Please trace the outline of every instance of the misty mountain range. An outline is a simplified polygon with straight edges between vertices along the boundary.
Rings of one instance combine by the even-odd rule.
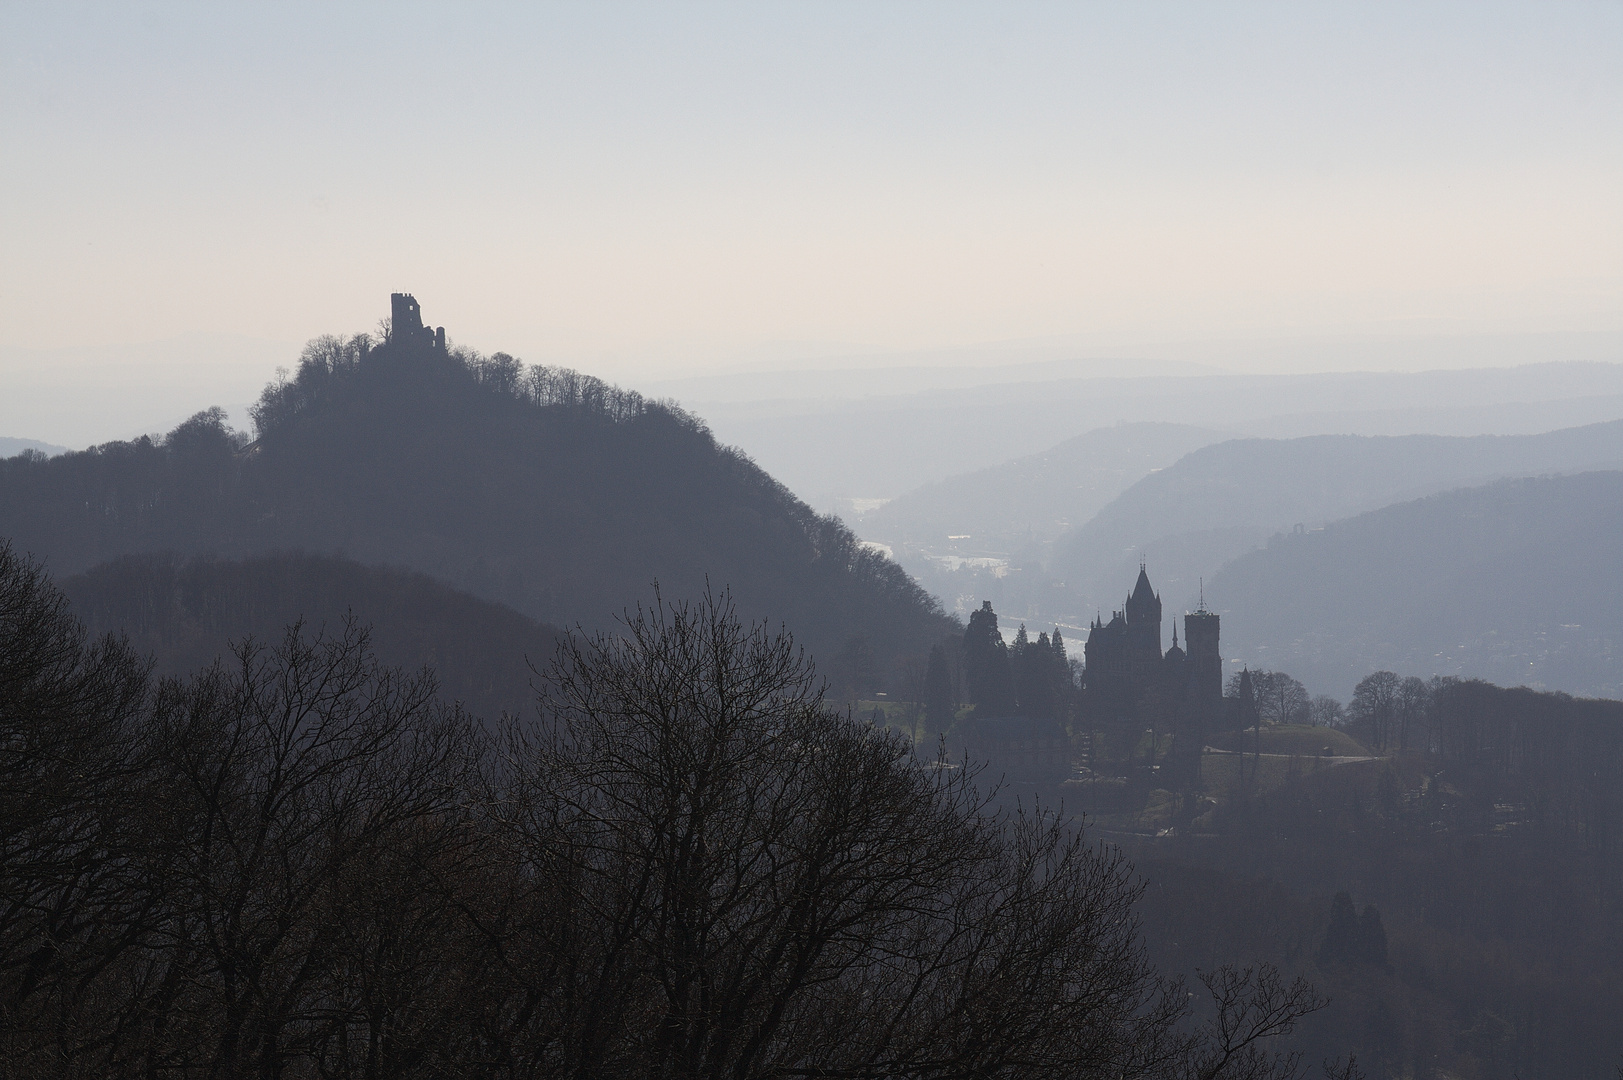
[[[851,513],[850,498],[889,499],[931,482],[1036,453],[1097,428],[1121,423],[1164,422],[1211,428],[1233,436],[1294,437],[1319,434],[1531,434],[1623,417],[1623,364],[1576,362],[1405,373],[1370,371],[1299,375],[1232,374],[1077,377],[874,395],[859,393],[860,381],[824,379],[826,397],[741,400],[714,391],[677,393],[684,406],[700,414],[721,441],[744,447],[763,468],[819,509]]]
[[[1092,597],[1108,612],[1145,558],[1176,625],[1206,576],[1206,603],[1221,614],[1224,667],[1280,670],[1345,700],[1371,671],[1468,676],[1617,696],[1623,684],[1623,420],[1523,435],[1234,437],[1223,427],[1148,421],[1099,427],[1048,448],[936,480],[873,509],[859,522],[867,544],[835,517],[822,516],[692,414],[573,372],[453,349],[396,318],[389,341],[317,339],[294,374],[268,385],[253,412],[257,438],[231,430],[221,409],[202,411],[167,434],[56,455],[26,452],[0,460],[0,537],[44,560],[89,631],[122,635],[163,676],[236,663],[227,646],[266,651],[300,620],[307,635],[358,621],[384,666],[434,670],[440,694],[499,731],[503,715],[534,715],[539,680],[566,626],[613,630],[615,612],[650,599],[654,580],[674,601],[726,587],[745,616],[788,626],[858,720],[895,723],[921,698],[961,731],[953,683],[971,689],[968,635],[923,586],[955,606],[994,599],[1009,638],[1020,621],[1064,621],[1070,659],[1083,654],[1080,622]],[[1376,717],[1367,708],[1343,731],[1280,728],[1297,749],[1244,756],[1203,749],[1249,745],[1232,723],[1192,743],[1201,789],[1179,800],[1155,713],[1072,712],[1072,731],[1049,719],[1063,770],[1042,794],[1090,815],[1094,835],[1129,850],[1152,884],[1140,908],[1158,964],[1180,973],[1237,950],[1285,965],[1311,963],[1344,1006],[1302,1033],[1314,1052],[1391,1044],[1397,1014],[1427,1061],[1501,1037],[1481,1001],[1520,1017],[1546,1005],[1555,1014],[1527,1027],[1562,1048],[1550,1061],[1611,1061],[1602,1033],[1617,1001],[1610,887],[1593,870],[1618,835],[1619,705],[1465,682],[1392,680],[1418,695],[1438,755],[1364,750]],[[1351,881],[1382,906],[1395,962],[1325,960],[1322,899]],[[1061,659],[1042,638],[1020,634],[1005,655],[1017,657],[1023,708],[1036,658]],[[1051,666],[1074,708],[1080,695],[1063,662]],[[1244,699],[1216,697],[1222,716],[1241,717]],[[971,429],[961,437],[985,456],[994,441]]]
[[[861,516],[862,534],[895,545],[916,545],[978,553],[1008,553],[1025,544],[1046,543],[1088,521],[1113,498],[1145,476],[1174,463],[1190,451],[1225,438],[1216,430],[1176,424],[1139,423],[1103,428],[1069,439],[1048,450],[931,483],[906,493]],[[944,544],[953,536],[962,536],[962,544]]]
[[[1108,605],[1140,557],[1155,562],[1157,581],[1167,599],[1182,606],[1196,601],[1199,576],[1207,576],[1278,531],[1319,527],[1330,521],[1451,488],[1474,486],[1500,478],[1623,467],[1623,420],[1536,435],[1458,437],[1421,435],[1395,437],[1317,436],[1283,440],[1232,440],[1196,449],[1169,467],[1143,477],[1080,527],[1056,541],[1050,569],[1082,607]]]

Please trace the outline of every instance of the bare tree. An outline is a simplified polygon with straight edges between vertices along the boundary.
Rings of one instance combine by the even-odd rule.
[[[1276,970],[1266,965],[1256,968],[1223,968],[1200,975],[1211,1000],[1212,1014],[1191,1044],[1181,1072],[1192,1080],[1228,1080],[1235,1077],[1250,1080],[1290,1080],[1301,1075],[1301,1059],[1299,1053],[1270,1049],[1272,1041],[1291,1032],[1301,1018],[1329,1004],[1301,977],[1287,985]]]
[[[923,718],[929,662],[925,656],[913,655],[903,659],[899,665],[901,684],[908,701],[909,732],[915,744],[919,739]]]
[[[1311,698],[1303,684],[1284,672],[1257,671],[1251,674],[1255,690],[1257,706],[1263,722],[1274,725],[1300,723],[1308,721]]]
[[[148,778],[139,748],[139,729],[149,689],[147,666],[118,638],[91,642],[39,565],[0,544],[0,1054],[24,1071],[82,1041],[80,1033],[107,1029],[110,1006],[99,991],[98,975],[133,946],[136,935],[126,931],[152,901],[129,854],[144,832],[142,789]]]
[[[408,676],[379,666],[368,649],[365,631],[351,621],[336,635],[307,638],[296,624],[274,651],[244,642],[232,667],[218,666],[186,682],[168,682],[158,694],[153,721],[169,802],[167,946],[154,955],[162,971],[147,1010],[163,1020],[144,1056],[147,1066],[190,1067],[215,1075],[280,1074],[294,1061],[306,1059],[338,1032],[357,1032],[374,1065],[388,1061],[405,1017],[367,997],[379,986],[392,922],[399,934],[415,919],[419,893],[385,888],[390,883],[422,881],[418,868],[453,846],[468,730],[464,718],[435,704],[431,675]]]
[[[1431,692],[1425,681],[1410,675],[1400,682],[1394,695],[1393,708],[1397,741],[1400,749],[1409,749],[1412,739],[1421,731],[1431,699]]]
[[[1183,1076],[1211,1039],[1178,1033],[1185,1000],[1180,987],[1160,982],[1144,961],[1131,909],[1140,890],[1118,854],[1092,846],[1053,813],[992,816],[967,771],[918,761],[900,740],[824,708],[813,673],[786,636],[740,626],[725,595],[690,606],[657,604],[626,617],[623,635],[570,640],[549,673],[542,728],[510,730],[506,769],[491,802],[534,894],[533,952],[509,960],[507,970],[527,983],[523,1059],[546,1071],[567,1074],[768,1077]],[[1211,1077],[1285,1075],[1248,1071],[1247,1048],[1278,1033],[1318,1001],[1249,975],[1225,986],[1245,997],[1249,1026],[1222,1029],[1227,1063]]]
[[[1308,709],[1309,721],[1316,726],[1327,727],[1340,727],[1345,721],[1345,710],[1339,701],[1327,695],[1318,695],[1313,698]]]
[[[1350,719],[1368,731],[1366,736],[1376,749],[1384,751],[1396,736],[1396,718],[1401,680],[1396,674],[1388,671],[1378,671],[1366,677],[1356,685],[1348,710]]]
[[[1145,961],[1133,909],[1141,890],[1126,862],[1049,811],[992,814],[971,770],[918,759],[907,740],[824,707],[816,674],[787,636],[740,625],[726,597],[628,615],[623,635],[569,639],[548,675],[540,722],[509,727],[497,753],[460,712],[435,703],[433,678],[380,668],[355,623],[330,636],[292,627],[276,649],[243,642],[231,663],[156,685],[118,643],[86,644],[38,568],[0,552],[0,786],[4,900],[0,925],[0,1074],[381,1077],[673,1076],[906,1078],[1123,1076],[1175,1080],[1284,1080],[1300,1063],[1275,1045],[1319,999],[1267,968],[1209,975],[1210,1017],[1196,1028],[1181,984],[1162,981]]]

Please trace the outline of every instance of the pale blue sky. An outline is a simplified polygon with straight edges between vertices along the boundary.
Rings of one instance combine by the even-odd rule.
[[[1553,332],[1623,330],[1623,3],[952,4],[948,3],[381,5],[8,3],[0,8],[0,349],[0,378],[15,375],[25,350],[112,346],[199,334],[280,343],[371,326],[394,289],[412,290],[453,339],[634,379],[827,352],[951,348],[1007,340],[1064,341],[1106,350],[1167,341],[1340,334]],[[222,356],[264,378],[258,352]]]

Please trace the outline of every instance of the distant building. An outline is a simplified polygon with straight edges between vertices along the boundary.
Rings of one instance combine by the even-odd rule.
[[[1164,653],[1161,649],[1163,606],[1142,564],[1133,591],[1108,623],[1096,617],[1084,646],[1084,669],[1081,705],[1084,717],[1092,727],[1119,728],[1131,734],[1142,727],[1174,735],[1174,751],[1187,766],[1198,767],[1198,752],[1207,733],[1221,727],[1226,717],[1222,686],[1223,672],[1219,646],[1219,616],[1205,609],[1203,600],[1198,610],[1184,614],[1184,648],[1178,645],[1178,630],[1174,623],[1172,647]]]

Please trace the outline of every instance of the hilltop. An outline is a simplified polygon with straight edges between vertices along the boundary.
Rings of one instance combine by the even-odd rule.
[[[48,457],[67,452],[69,448],[33,439],[6,437],[0,437],[0,458],[6,458],[27,452],[39,453]]]
[[[46,460],[21,457],[0,462],[0,535],[48,561],[53,574],[66,576],[122,555],[158,551],[233,559],[280,550],[302,550],[412,569],[545,623],[607,627],[624,608],[651,599],[654,581],[673,599],[729,587],[743,617],[785,623],[812,652],[826,658],[842,651],[879,671],[896,654],[921,652],[957,626],[896,564],[862,545],[837,519],[819,516],[739,451],[720,445],[701,421],[683,411],[568,370],[525,366],[511,356],[445,348],[443,336],[403,322],[399,301],[389,340],[321,338],[306,347],[295,375],[267,387],[253,413],[258,436],[251,442],[227,429],[221,410],[199,413],[163,438],[112,443]]]

